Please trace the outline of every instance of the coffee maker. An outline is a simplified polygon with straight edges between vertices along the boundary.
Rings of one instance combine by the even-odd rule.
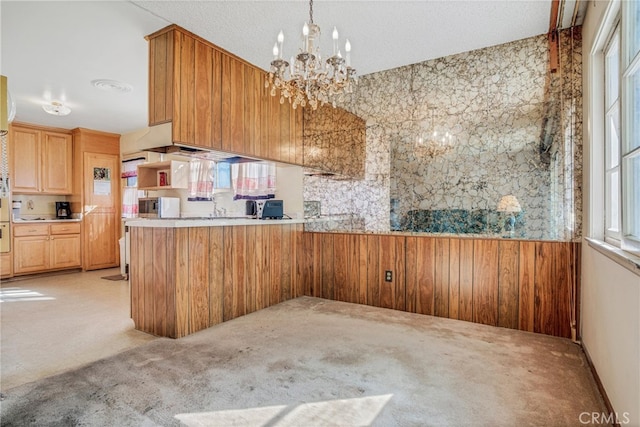
[[[72,215],[70,207],[70,202],[65,201],[61,201],[59,202],[55,202],[56,206],[56,218],[59,219],[71,219]]]

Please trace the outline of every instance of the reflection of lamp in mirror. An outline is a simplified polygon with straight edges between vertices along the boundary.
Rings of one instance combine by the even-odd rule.
[[[509,215],[507,219],[503,224],[507,226],[505,230],[508,234],[504,233],[503,237],[514,237],[515,225],[516,220],[514,214],[522,211],[521,207],[516,197],[512,195],[504,195],[500,200],[497,207],[497,212],[504,212]]]

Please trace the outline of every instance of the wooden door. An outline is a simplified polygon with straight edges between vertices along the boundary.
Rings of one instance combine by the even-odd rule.
[[[261,152],[261,141],[262,89],[264,86],[264,75],[262,71],[253,67],[245,65],[245,94],[244,117],[244,153],[251,156],[259,157]]]
[[[244,74],[246,65],[242,62],[228,55],[222,55],[222,150],[236,153],[244,153]]]
[[[168,122],[173,119],[173,100],[174,96],[173,92],[174,76],[174,53],[175,31],[168,31],[149,39],[149,126],[155,125]]]
[[[101,154],[84,152],[84,213],[83,224],[84,244],[83,249],[84,269],[89,270],[119,266],[119,202],[120,198],[118,181],[119,173],[119,164],[118,155],[112,154]]]
[[[194,131],[192,137],[188,142],[201,147],[217,149],[221,148],[221,53],[197,39],[194,44],[193,67],[191,68],[185,62],[181,63],[182,74],[189,69],[193,70],[193,104],[185,104],[181,96],[179,103],[181,107],[181,122],[185,121],[185,116],[192,113],[193,119],[188,121],[193,123]],[[178,121],[174,121],[174,126],[181,125]]]
[[[42,132],[41,152],[42,158],[42,191],[51,194],[72,194],[72,136],[68,134],[49,132]]]
[[[42,271],[50,268],[50,249],[48,236],[24,236],[24,237],[14,237],[14,274],[18,274],[25,273]]]
[[[280,106],[279,113],[280,139],[279,151],[277,152],[278,160],[285,162],[291,162],[291,152],[290,154],[292,135],[292,121],[295,125],[295,117],[292,117],[293,109],[286,99],[285,102]],[[294,156],[295,158],[295,151]]]
[[[72,234],[70,235],[56,235],[50,237],[50,249],[51,253],[50,260],[50,268],[55,269],[73,267],[79,267],[81,264],[81,240],[79,234]]]
[[[291,163],[302,166],[304,162],[303,161],[303,108],[299,106],[291,112],[292,124],[293,129],[292,134],[291,145],[292,143],[291,152]]]
[[[266,156],[268,159],[280,161],[280,148],[281,144],[280,111],[283,107],[280,101],[281,96],[279,92],[274,96],[269,96],[268,127],[268,152]]]
[[[12,154],[10,165],[12,180],[12,189],[14,193],[40,193],[40,173],[41,169],[40,156],[41,132],[37,130],[29,128],[16,126],[12,126],[9,140]]]

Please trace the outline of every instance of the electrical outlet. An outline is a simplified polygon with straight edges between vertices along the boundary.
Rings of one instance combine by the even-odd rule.
[[[385,281],[388,282],[392,282],[392,271],[388,270],[386,271],[385,272]]]

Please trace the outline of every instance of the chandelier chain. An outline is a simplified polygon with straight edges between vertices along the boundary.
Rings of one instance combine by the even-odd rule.
[[[313,24],[313,0],[310,0],[309,2],[310,6],[309,15],[310,19],[309,23],[312,24]]]

